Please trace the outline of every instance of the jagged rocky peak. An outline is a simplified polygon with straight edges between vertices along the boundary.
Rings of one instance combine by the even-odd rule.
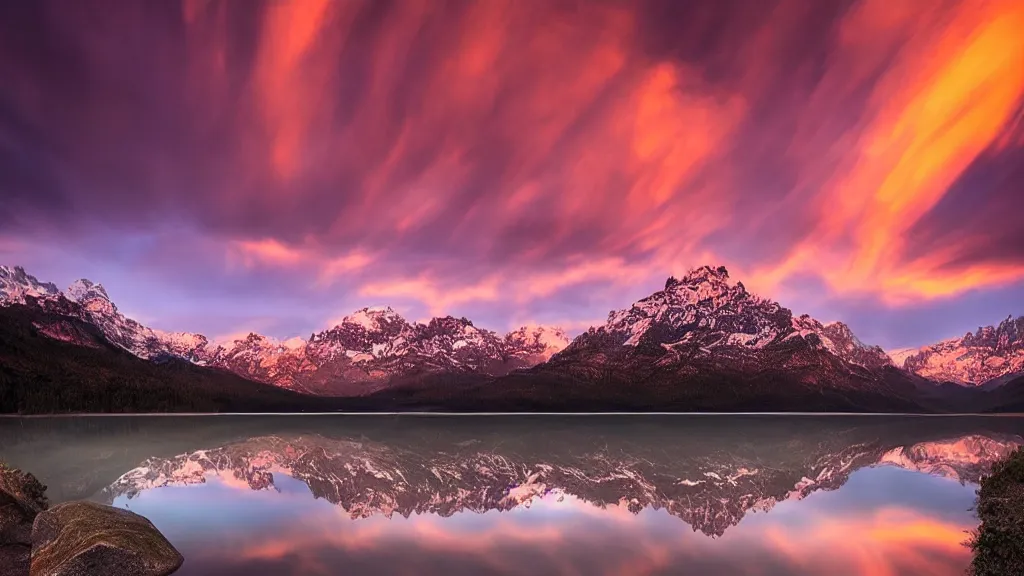
[[[185,332],[166,332],[154,329],[155,346],[173,355],[193,361],[203,361],[208,353],[207,349],[210,344],[209,338],[201,334]]]
[[[750,296],[741,282],[732,282],[725,266],[714,267],[705,265],[691,270],[680,278],[671,277],[667,280],[663,292],[667,300],[683,304],[692,303],[708,302],[715,307],[719,307],[730,302],[747,298]],[[648,298],[654,298],[657,293]]]
[[[60,291],[54,284],[47,282],[41,282],[35,277],[27,273],[22,266],[0,266],[0,303],[24,303],[26,295],[37,298],[46,297],[55,297],[60,295]]]
[[[379,330],[384,328],[390,325],[399,323],[406,324],[407,322],[403,317],[389,306],[378,306],[374,307],[365,307],[355,311],[343,318],[341,324],[351,326],[358,326],[368,331]]]
[[[536,325],[526,325],[510,332],[506,335],[506,339],[511,342],[520,343],[526,345],[540,345],[546,348],[563,348],[568,344],[569,340],[568,336],[562,328],[556,326]]]
[[[112,302],[103,286],[92,282],[86,279],[80,279],[70,285],[64,293],[67,298],[82,305],[94,317],[94,321],[101,322],[115,322],[119,324],[135,321],[121,317],[116,305]]]
[[[431,318],[423,328],[424,336],[431,337],[447,335],[458,336],[466,336],[473,337],[490,331],[477,328],[469,319],[464,317],[456,318],[451,315],[447,316]]]
[[[704,296],[711,296],[726,293],[735,293],[746,294],[745,289],[741,283],[734,283],[730,281],[728,270],[723,266],[714,267],[705,265],[690,270],[680,278],[672,276],[666,280],[664,291],[673,291],[677,292],[687,291]]]
[[[364,307],[345,316],[339,324],[327,330],[311,335],[310,344],[333,344],[356,350],[362,350],[373,344],[381,344],[396,337],[409,330],[411,325],[399,314],[390,307]]]
[[[748,293],[741,282],[731,283],[726,267],[702,266],[691,270],[681,278],[671,277],[666,281],[664,289],[638,301],[630,308],[610,313],[606,324],[601,330],[624,339],[625,345],[637,345],[645,335],[657,334],[657,343],[681,342],[689,336],[703,334],[701,345],[725,344],[742,345],[761,345],[792,329],[790,312],[773,301],[756,297]]]
[[[494,332],[476,327],[471,321],[464,317],[458,318],[450,316],[432,318],[426,325],[416,325],[417,348],[423,353],[430,354],[457,352],[461,355],[473,355],[490,357],[496,360],[502,356],[502,339]]]
[[[1015,319],[1010,315],[997,326],[979,327],[975,333],[968,332],[961,340],[961,345],[969,347],[984,347],[999,350],[1010,350],[1024,347],[1024,315]]]
[[[876,369],[893,365],[892,357],[880,347],[863,343],[845,323],[837,321],[826,323],[822,323],[806,314],[793,318],[793,328],[804,337],[813,334],[824,348],[834,355],[848,362],[871,369]]]
[[[564,330],[559,327],[540,325],[526,325],[505,335],[505,345],[509,355],[529,356],[533,355],[538,356],[540,360],[546,360],[569,345],[570,340]]]
[[[69,299],[79,303],[83,303],[89,300],[98,298],[103,300],[110,301],[109,295],[101,284],[96,284],[85,278],[74,281],[65,291],[65,294]]]
[[[293,350],[299,347],[287,345],[273,338],[254,332],[249,332],[244,338],[236,338],[230,341],[220,343],[215,353],[214,362],[231,358],[264,354],[275,354]],[[194,339],[197,344],[206,342],[206,338],[200,335],[187,335],[198,337]]]
[[[262,344],[269,343],[269,339],[265,336],[254,332],[250,332],[242,341],[243,342],[250,345],[257,344]]]
[[[1024,316],[1015,318],[1011,315],[995,326],[980,327],[975,333],[968,332],[963,337],[950,339],[914,350],[901,350],[890,353],[897,362],[902,361],[903,368],[926,378],[968,385],[980,385],[988,382],[1011,378],[1015,375],[1024,374]]]

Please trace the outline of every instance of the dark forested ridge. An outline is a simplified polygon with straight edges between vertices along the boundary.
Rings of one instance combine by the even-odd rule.
[[[0,307],[0,413],[144,412],[296,411],[322,408],[327,401],[247,380],[231,373],[199,366],[177,359],[155,362],[143,360],[109,343],[96,327],[73,317],[51,314],[37,308],[22,306]],[[46,334],[59,333],[64,342]]]

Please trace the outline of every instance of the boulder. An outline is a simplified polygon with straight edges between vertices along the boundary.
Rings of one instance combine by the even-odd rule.
[[[0,464],[0,575],[28,574],[32,529],[35,516],[47,508],[48,503],[44,494],[46,488],[34,476]]]
[[[90,502],[79,501],[60,504],[36,515],[32,533],[31,576],[84,576],[98,574],[132,576],[165,576],[174,572],[183,564],[183,557],[146,518],[130,511]]]

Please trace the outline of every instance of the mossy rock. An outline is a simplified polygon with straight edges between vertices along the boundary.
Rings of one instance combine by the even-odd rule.
[[[32,535],[31,576],[82,576],[100,574],[131,576],[166,576],[176,571],[183,562],[183,557],[146,518],[126,510],[89,502],[69,502],[54,507],[36,516]]]

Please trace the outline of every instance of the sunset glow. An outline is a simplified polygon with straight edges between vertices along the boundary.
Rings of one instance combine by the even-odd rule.
[[[426,0],[113,2],[98,15],[90,4],[39,1],[0,7],[0,261],[65,286],[81,276],[103,284],[118,305],[156,328],[229,335],[255,329],[282,339],[326,328],[329,322],[361,306],[389,304],[412,319],[452,313],[498,331],[538,321],[578,331],[661,287],[666,278],[703,264],[724,265],[752,291],[824,320],[844,320],[863,340],[889,347],[922,345],[1019,314],[1024,278],[1024,4],[1018,0],[962,0],[949,2],[770,0],[525,3],[512,0],[442,3]]]

